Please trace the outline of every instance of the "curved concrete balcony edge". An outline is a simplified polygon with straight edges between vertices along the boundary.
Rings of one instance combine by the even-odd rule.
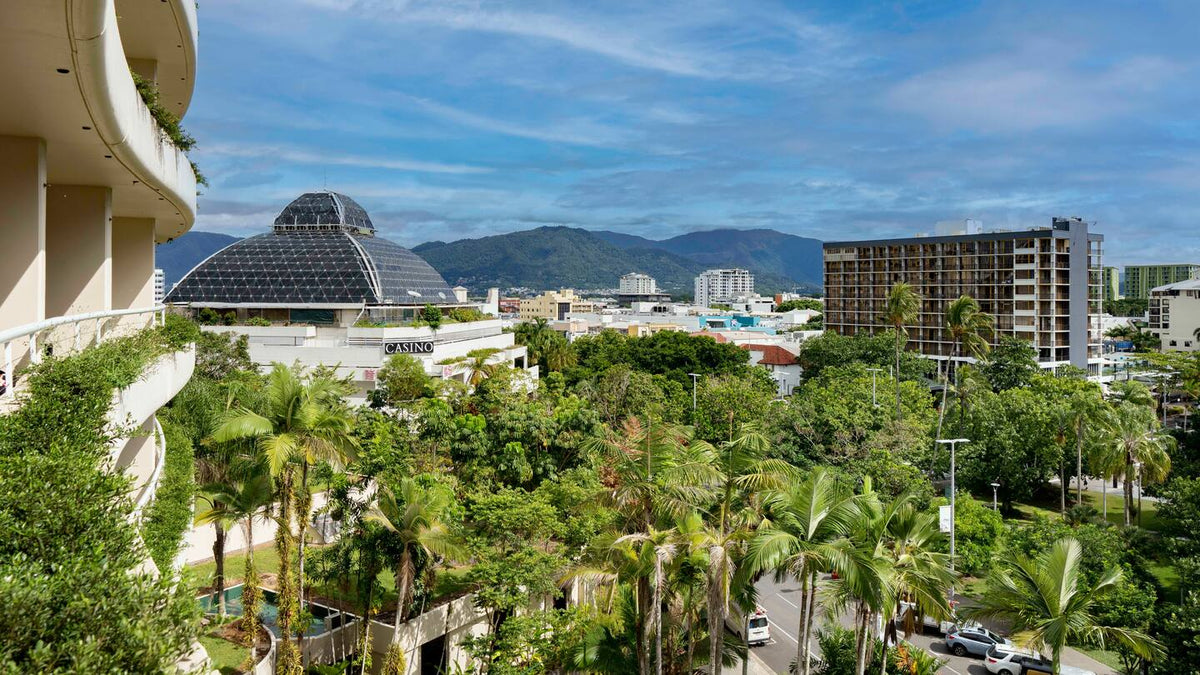
[[[108,419],[114,427],[123,428],[141,426],[184,387],[194,372],[196,360],[196,347],[193,343],[188,349],[164,354],[148,364],[141,378],[128,387],[115,391]]]
[[[116,159],[130,171],[136,181],[140,181],[171,203],[182,221],[182,230],[178,226],[168,233],[171,238],[185,232],[196,222],[196,178],[186,154],[177,148],[162,131],[137,92],[120,38],[113,0],[69,0],[68,24],[77,79],[84,101],[97,131]],[[194,29],[195,17],[194,8],[190,15]]]

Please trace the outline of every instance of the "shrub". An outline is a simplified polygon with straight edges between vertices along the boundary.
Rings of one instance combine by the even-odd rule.
[[[272,326],[271,322],[267,319],[263,317],[259,316],[249,318],[246,322],[246,325],[251,326],[263,327]]]
[[[955,505],[955,530],[957,563],[961,572],[975,576],[982,576],[989,571],[998,552],[1004,530],[1004,523],[1000,514],[965,492],[959,492]],[[934,499],[934,508],[949,503],[947,498]],[[948,542],[942,548],[948,550]]]
[[[142,534],[145,545],[160,571],[165,574],[172,566],[183,538],[191,523],[195,487],[193,467],[194,456],[192,443],[183,430],[165,421],[162,425],[165,445],[164,469],[154,500],[147,508],[142,526]]]

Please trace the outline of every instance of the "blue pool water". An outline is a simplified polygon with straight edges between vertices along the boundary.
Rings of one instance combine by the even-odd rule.
[[[339,611],[313,604],[306,604],[306,609],[312,614],[312,618],[304,633],[305,636],[314,636],[327,632],[327,618],[333,617],[329,625],[335,628],[340,625],[343,616],[352,620],[351,615],[344,615]],[[281,636],[278,621],[277,593],[270,590],[264,590],[259,615],[261,624],[277,637]],[[238,585],[225,590],[226,612],[237,617],[243,614],[242,595],[244,586]],[[216,613],[216,593],[210,593],[197,599],[205,613]]]

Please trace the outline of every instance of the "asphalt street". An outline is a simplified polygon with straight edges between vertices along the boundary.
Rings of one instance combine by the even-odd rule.
[[[769,578],[765,578],[756,585],[759,591],[759,605],[766,609],[770,623],[772,640],[769,644],[752,648],[754,653],[779,675],[787,675],[791,663],[796,660],[799,645],[797,632],[800,616],[800,584],[791,579],[779,584]],[[948,653],[942,636],[931,631],[925,635],[914,634],[907,641],[948,661],[939,672],[943,675],[988,675],[982,659],[974,657],[959,657]],[[1101,675],[1111,672],[1099,664],[1073,650],[1071,655],[1064,654],[1064,660],[1072,665],[1088,668]],[[818,615],[813,630],[825,623],[826,617]],[[820,654],[815,635],[811,641],[814,654]],[[843,620],[843,624],[849,627],[849,622]]]

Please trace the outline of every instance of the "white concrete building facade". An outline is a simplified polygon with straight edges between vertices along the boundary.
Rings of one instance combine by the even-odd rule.
[[[1161,339],[1161,351],[1200,351],[1200,280],[1189,280],[1156,287],[1150,291],[1148,302],[1148,329]]]
[[[631,272],[620,277],[619,284],[619,294],[624,295],[645,295],[658,293],[656,281],[653,277],[643,273]]]
[[[703,272],[695,279],[694,296],[695,304],[705,307],[715,304],[728,303],[742,296],[751,296],[755,295],[754,286],[754,276],[749,270],[737,268],[730,269],[713,269]]]

